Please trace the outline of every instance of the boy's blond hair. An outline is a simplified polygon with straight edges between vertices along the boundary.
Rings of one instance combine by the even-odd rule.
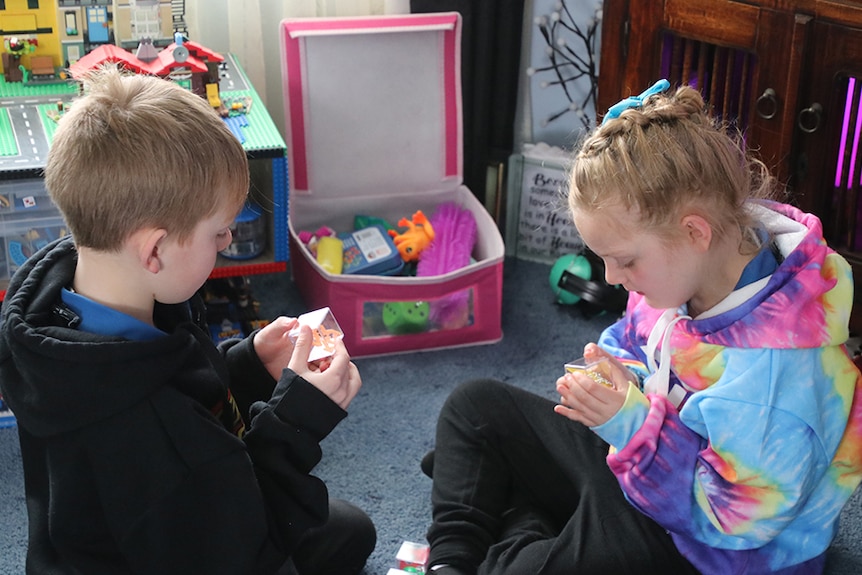
[[[636,210],[645,229],[671,240],[669,232],[683,210],[704,216],[718,236],[724,236],[736,228],[742,230],[744,240],[751,240],[754,224],[745,201],[773,196],[774,183],[764,164],[746,153],[742,141],[709,114],[702,95],[692,87],[682,86],[674,92],[653,95],[644,102],[642,107],[624,110],[618,117],[607,121],[586,138],[575,157],[570,179],[569,206],[572,210],[591,212],[613,204]],[[745,252],[758,246],[740,246]]]
[[[131,233],[146,227],[164,228],[181,242],[187,240],[198,223],[223,209],[239,210],[248,193],[249,181],[247,157],[242,145],[204,99],[167,80],[152,76],[128,74],[111,65],[96,70],[85,78],[85,95],[75,101],[58,125],[45,169],[45,185],[52,199],[62,213],[77,245],[104,251],[117,251]]]

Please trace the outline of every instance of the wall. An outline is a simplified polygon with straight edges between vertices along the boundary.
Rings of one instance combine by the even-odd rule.
[[[189,38],[221,53],[232,52],[236,55],[271,115],[275,124],[284,136],[284,118],[281,73],[281,59],[277,23],[287,17],[316,17],[351,16],[409,12],[409,0],[245,0],[240,1],[220,0],[186,0],[186,18],[189,28]]]

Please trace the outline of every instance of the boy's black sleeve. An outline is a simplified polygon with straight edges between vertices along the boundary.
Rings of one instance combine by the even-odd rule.
[[[328,512],[328,495],[325,483],[309,474],[323,456],[319,444],[347,414],[326,395],[286,367],[277,383],[255,353],[252,334],[241,340],[230,340],[218,345],[228,367],[231,392],[246,423],[246,431],[243,437],[269,513],[270,529],[279,533],[281,541],[292,545],[306,529],[325,522]]]
[[[326,395],[289,369],[285,369],[270,399],[252,404],[250,408],[250,423],[244,438],[262,492],[268,508],[271,527],[277,530],[282,540],[294,544],[301,534],[310,527],[323,524],[328,517],[328,493],[323,481],[309,474],[322,457],[319,444],[346,415],[345,411],[329,399]],[[292,513],[282,512],[292,507]]]
[[[103,424],[86,444],[88,456],[69,453],[69,462],[90,467],[90,484],[98,495],[101,512],[132,571],[144,573],[275,573],[308,529],[323,524],[328,516],[328,494],[324,482],[310,473],[322,456],[319,443],[347,414],[314,386],[286,369],[270,400],[252,404],[250,424],[242,440],[224,430],[205,407],[170,387]]]
[[[246,423],[246,431],[243,437],[270,515],[271,529],[276,529],[282,541],[293,542],[308,528],[325,522],[328,512],[328,495],[324,482],[308,474],[320,460],[322,454],[319,444],[347,414],[326,395],[286,367],[277,383],[255,353],[252,335],[241,340],[231,340],[220,345],[219,350],[228,365],[231,392]],[[300,507],[287,514],[285,510],[296,506]]]
[[[253,334],[243,339],[234,339],[221,343],[218,347],[228,366],[230,382],[230,391],[236,402],[242,416],[247,425],[250,423],[249,408],[255,401],[267,401],[274,392],[276,382],[256,354],[253,344]]]

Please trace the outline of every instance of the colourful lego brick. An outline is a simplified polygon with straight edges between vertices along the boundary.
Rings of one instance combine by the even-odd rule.
[[[77,94],[77,87],[75,83],[63,80],[54,81],[54,82],[39,83],[7,82],[4,77],[0,74],[0,97],[4,98],[21,97],[48,96],[61,96],[67,99],[72,97]]]
[[[39,112],[42,122],[46,137],[49,142],[53,141],[53,137],[58,125],[57,122],[62,113],[58,109],[58,105],[56,104],[44,105],[38,107]]]
[[[281,156],[272,159],[272,170],[273,198],[272,213],[273,234],[275,238],[284,238],[285,241],[277,241],[274,247],[274,256],[277,261],[289,261],[288,222],[289,209],[288,196],[289,183],[288,176],[288,164],[285,149]]]
[[[238,118],[246,117],[247,125],[242,127],[245,136],[244,147],[247,151],[282,149],[286,148],[284,140],[275,125],[271,117],[254,90],[238,90],[236,91],[222,91],[222,98],[233,98],[250,97],[253,103],[248,109],[247,113],[242,116],[234,116]]]
[[[12,130],[8,112],[6,109],[0,109],[0,156],[15,156],[19,154],[19,149]]]

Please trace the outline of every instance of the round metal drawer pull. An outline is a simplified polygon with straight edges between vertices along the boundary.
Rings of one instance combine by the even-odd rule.
[[[758,114],[762,119],[769,120],[773,118],[777,114],[778,108],[777,96],[775,90],[771,88],[767,88],[757,100],[756,105],[756,110]]]
[[[809,107],[801,110],[798,116],[798,125],[799,129],[806,133],[814,133],[820,128],[823,110],[822,106],[818,103],[814,103]]]

